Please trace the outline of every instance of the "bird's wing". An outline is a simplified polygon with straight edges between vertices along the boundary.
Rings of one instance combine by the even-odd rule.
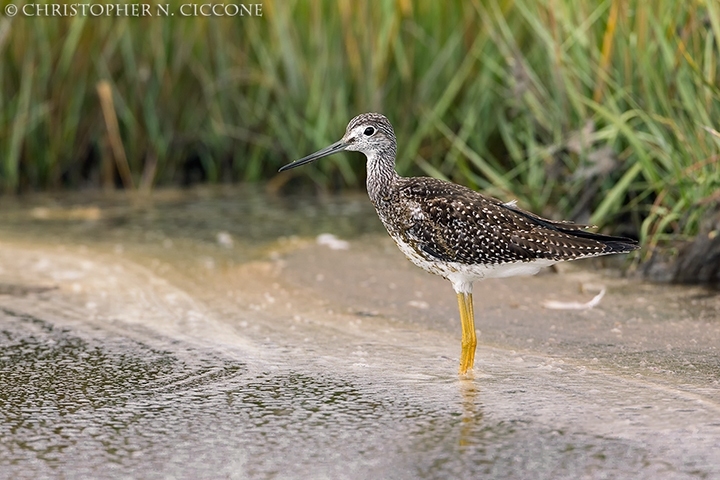
[[[541,259],[562,260],[598,255],[635,249],[633,240],[596,234],[583,230],[584,226],[572,223],[548,220],[491,197],[485,196],[465,187],[436,179],[423,177],[419,178],[407,178],[400,189],[401,202],[408,210],[404,216],[407,220],[401,232],[420,254],[431,260],[469,264],[493,264]]]

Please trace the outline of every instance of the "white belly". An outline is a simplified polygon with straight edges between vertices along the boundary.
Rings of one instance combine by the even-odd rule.
[[[428,272],[441,276],[451,282],[456,292],[472,293],[472,282],[487,278],[496,278],[527,275],[534,275],[542,268],[558,262],[556,260],[544,259],[497,264],[483,265],[470,265],[454,262],[429,261],[415,251],[411,245],[405,242],[398,236],[392,235],[393,239],[399,248],[411,262]]]

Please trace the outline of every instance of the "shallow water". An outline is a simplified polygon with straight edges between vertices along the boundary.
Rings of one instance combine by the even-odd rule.
[[[634,283],[590,263],[553,274],[477,283],[475,291],[479,348],[473,378],[458,379],[459,325],[451,286],[411,266],[387,239],[364,196],[283,199],[244,189],[161,191],[148,198],[77,195],[0,200],[0,478],[477,478],[720,478],[720,314],[720,303],[712,291]],[[577,289],[600,284],[609,290],[599,307],[586,311],[545,310],[539,306],[544,299],[586,301],[593,295]],[[325,231],[350,241],[349,250],[333,250],[315,243],[315,236]]]

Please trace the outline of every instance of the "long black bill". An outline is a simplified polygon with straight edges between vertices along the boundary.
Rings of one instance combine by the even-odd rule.
[[[309,155],[284,166],[279,169],[279,173],[314,161],[323,157],[325,157],[344,150],[349,144],[341,139],[340,141]]]

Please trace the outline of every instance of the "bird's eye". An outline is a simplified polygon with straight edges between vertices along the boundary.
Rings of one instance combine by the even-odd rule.
[[[373,127],[367,127],[364,131],[364,135],[367,136],[372,136],[375,132],[375,128]]]

